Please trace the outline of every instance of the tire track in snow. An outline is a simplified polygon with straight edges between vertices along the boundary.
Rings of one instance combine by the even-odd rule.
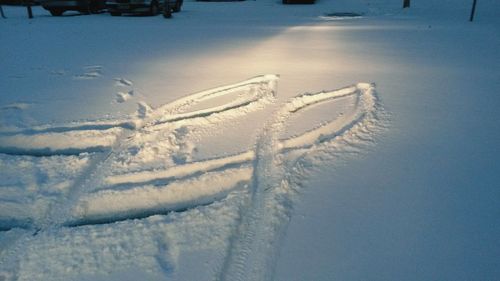
[[[78,155],[82,153],[86,153],[103,152],[110,148],[117,140],[120,134],[124,131],[123,127],[117,126],[102,130],[95,128],[88,130],[70,130],[57,132],[58,128],[54,131],[47,130],[30,134],[22,133],[0,136],[0,153],[12,155],[42,156],[65,155]]]
[[[104,152],[133,134],[133,132],[125,133],[126,137],[121,136],[122,132],[133,131],[138,131],[142,128],[153,128],[162,129],[162,124],[169,124],[175,122],[198,122],[191,120],[197,118],[206,118],[212,115],[228,112],[244,115],[273,96],[276,80],[279,78],[275,75],[266,75],[252,78],[245,81],[196,93],[164,105],[150,112],[148,118],[132,117],[128,120],[114,121],[103,121],[75,123],[64,126],[41,126],[19,131],[0,132],[0,153],[15,155],[42,156],[61,155],[77,155],[81,153]],[[230,95],[237,91],[248,92],[234,101],[222,105],[194,111],[188,111],[189,108],[207,100]]]
[[[44,225],[45,227],[55,225],[63,225],[73,221],[73,208],[79,208],[77,204],[79,199],[91,191],[100,179],[97,171],[112,164],[113,156],[123,149],[127,149],[127,143],[123,141],[135,137],[141,139],[143,131],[155,127],[169,123],[182,122],[196,122],[200,118],[207,118],[211,115],[224,113],[227,111],[234,115],[245,115],[247,111],[253,109],[239,110],[249,105],[248,100],[250,100],[254,103],[267,103],[270,98],[274,97],[277,77],[276,75],[266,75],[257,77],[238,83],[205,91],[191,95],[160,107],[152,111],[142,120],[134,120],[137,125],[137,129],[132,132],[126,132],[117,138],[112,148],[96,160],[75,184],[67,198],[55,207],[48,217],[48,221]],[[215,106],[202,110],[187,113],[181,118],[174,120],[169,119],[169,116],[173,116],[187,110],[191,107],[206,100],[231,94],[235,91],[242,89],[251,89],[257,87],[260,89],[256,91],[247,91],[247,94],[238,100],[238,104],[235,103],[228,107],[222,106]],[[127,216],[117,214],[117,220],[122,219]],[[146,213],[155,213],[147,211]]]
[[[203,180],[192,181],[203,174],[223,174],[225,170],[233,170],[240,182],[250,181],[253,170],[249,171],[246,166],[254,165],[259,159],[254,151],[247,151],[235,155],[179,165],[163,170],[156,170],[110,176],[105,179],[108,188],[91,193],[81,199],[76,205],[72,220],[81,223],[90,223],[97,220],[108,221],[118,220],[128,216],[135,218],[154,213],[158,210],[165,212],[197,207],[198,203],[205,204],[221,199],[221,194],[226,194],[235,188],[237,182],[231,181],[228,175],[228,180],[231,184],[220,184],[217,188],[206,188],[205,185],[213,185]],[[281,128],[290,115],[297,114],[303,109],[319,103],[329,102],[346,97],[353,97],[356,101],[354,107],[338,118],[319,127],[290,138],[273,140],[275,147],[270,155],[285,153],[292,150],[307,149],[341,135],[360,122],[365,117],[369,109],[365,111],[358,105],[360,97],[364,97],[363,103],[368,103],[368,97],[364,96],[366,91],[363,86],[370,87],[363,84],[334,91],[303,95],[294,99],[283,108],[277,115],[278,122],[267,130],[278,133],[284,130]],[[176,193],[171,190],[177,188],[177,194],[189,194],[189,200],[181,195],[178,203],[172,198]],[[104,204],[111,202],[112,197],[121,203]],[[184,185],[181,192],[178,185]],[[257,143],[270,143],[263,140]],[[127,204],[131,210],[126,209]]]
[[[140,138],[144,130],[162,130],[169,126],[180,126],[184,124],[201,124],[207,120],[214,119],[214,122],[222,122],[226,116],[242,116],[252,111],[257,110],[275,97],[277,75],[266,75],[252,78],[241,82],[196,93],[167,104],[149,112],[146,106],[142,105],[142,117],[133,117],[127,120],[73,123],[62,126],[39,126],[31,129],[14,132],[0,132],[0,153],[23,156],[21,155],[42,157],[58,155],[78,155],[82,153],[89,153],[94,154],[93,160],[73,185],[68,196],[71,203],[79,197],[82,189],[86,189],[97,182],[92,178],[96,175],[98,169],[110,164],[108,159],[118,152],[127,148],[124,141],[135,136]],[[243,92],[237,98],[224,104],[196,110],[190,110],[193,106],[213,99],[231,95],[236,92]],[[52,224],[52,219],[46,218],[44,222],[39,222],[28,219],[26,223],[20,223],[15,220],[6,220],[2,228],[6,229],[17,226],[38,225],[35,227],[47,227]],[[65,203],[60,202],[53,209],[57,211],[47,217],[62,217],[62,213],[68,211]],[[12,222],[10,227],[8,221]]]
[[[231,192],[244,186],[250,181],[252,173],[252,167],[246,165],[245,167],[212,172],[206,172],[196,177],[191,177],[187,179],[170,183],[164,186],[143,185],[138,187],[122,191],[110,190],[105,190],[90,194],[80,199],[73,211],[73,219],[67,221],[65,225],[74,226],[101,223],[110,223],[122,220],[148,217],[153,215],[164,214],[174,211],[178,212],[197,207],[207,205],[224,198]]]
[[[145,107],[143,118],[132,119],[133,128],[96,126],[93,131],[119,130],[114,141],[104,149],[74,183],[67,196],[54,205],[43,221],[32,222],[40,230],[57,229],[63,226],[77,226],[90,224],[109,223],[127,219],[140,218],[198,207],[223,199],[233,190],[249,187],[250,200],[240,208],[240,222],[231,239],[226,258],[217,276],[218,280],[271,280],[280,239],[284,232],[293,206],[293,195],[299,187],[303,175],[300,171],[303,164],[314,166],[318,163],[308,163],[307,155],[315,152],[344,151],[369,142],[380,121],[377,117],[378,106],[373,85],[363,83],[333,91],[301,95],[290,100],[274,116],[258,139],[255,149],[228,156],[178,164],[164,169],[149,169],[118,174],[100,173],[103,169],[114,164],[119,153],[130,148],[129,140],[145,138],[153,131],[171,130],[189,124],[203,125],[212,122],[223,122],[259,109],[269,102],[276,93],[277,76],[268,75],[253,78],[243,82],[198,93],[175,101],[148,112]],[[335,119],[294,136],[282,138],[281,134],[288,128],[287,120],[304,112],[315,105],[337,101],[344,98],[351,98],[354,106]],[[245,93],[232,101],[202,109],[192,109],[195,105],[208,100],[233,94],[237,90]],[[74,130],[68,129],[47,128],[30,132],[35,135],[81,132],[86,133],[91,127],[87,124]],[[104,189],[95,189],[100,184]]]
[[[43,157],[61,154],[65,151],[77,154],[91,152],[92,148],[81,145],[78,151],[71,146],[75,141],[81,140],[91,143],[101,142],[98,135],[108,130],[116,130],[113,140],[102,146],[102,153],[98,153],[88,166],[74,182],[67,195],[58,201],[41,220],[29,220],[28,232],[24,237],[11,245],[11,250],[5,259],[10,260],[7,272],[16,272],[17,243],[28,244],[31,236],[43,232],[57,231],[61,226],[82,223],[73,220],[72,211],[79,199],[89,192],[97,182],[96,178],[100,169],[106,166],[116,153],[127,148],[126,140],[138,136],[150,129],[160,130],[170,124],[177,126],[188,123],[204,124],[204,121],[216,116],[212,122],[221,122],[225,116],[243,116],[255,110],[259,110],[266,104],[272,102],[276,93],[276,82],[279,76],[273,75],[265,75],[256,77],[242,82],[209,90],[194,94],[152,110],[145,105],[140,108],[139,118],[113,123],[91,122],[55,127],[45,126],[24,131],[0,133],[0,153]],[[225,96],[241,90],[245,91],[237,100],[226,105],[214,106],[200,110],[190,111],[190,107],[211,99]],[[158,208],[154,209],[150,208],[141,214],[127,211],[123,213],[114,213],[109,222],[113,222],[122,219],[148,216],[156,214],[163,214],[171,209]],[[223,188],[219,188],[220,198],[224,197],[228,191]],[[214,194],[207,194],[207,203],[213,202]],[[19,138],[17,142],[11,140],[12,146],[5,140],[10,138]],[[182,208],[182,202],[174,202],[175,208]],[[41,149],[35,145],[37,141],[46,145]],[[238,169],[239,177],[246,182],[245,173],[241,174]],[[103,220],[98,215],[93,223],[99,223]],[[4,227],[7,229],[19,227],[17,224]],[[196,204],[203,204],[203,199],[198,197]],[[47,135],[58,141],[55,146]],[[237,176],[233,184],[238,185],[240,181]],[[77,134],[77,138],[72,138],[71,134]],[[198,179],[192,178],[193,183]],[[2,255],[3,261],[6,255]]]
[[[106,130],[114,128],[121,128],[133,130],[137,127],[133,122],[128,120],[122,121],[108,121],[80,122],[63,126],[41,126],[23,130],[15,131],[0,132],[1,137],[7,136],[22,135],[34,135],[46,133],[59,133],[75,131],[83,131],[102,130]]]
[[[217,280],[245,281],[258,280],[272,280],[279,245],[291,215],[294,195],[299,188],[304,176],[299,172],[306,156],[322,148],[341,150],[340,143],[362,145],[378,128],[378,121],[377,112],[379,108],[374,90],[374,85],[361,83],[354,86],[335,91],[315,94],[309,94],[297,97],[288,102],[276,115],[275,119],[267,125],[256,147],[256,156],[251,187],[250,201],[240,210],[240,222],[231,241],[227,255]],[[359,95],[359,102],[356,109],[342,117],[346,121],[341,124],[333,122],[297,137],[280,142],[278,135],[286,128],[286,121],[292,115],[313,104],[330,100],[355,93]],[[288,154],[294,150],[299,151],[298,155]]]

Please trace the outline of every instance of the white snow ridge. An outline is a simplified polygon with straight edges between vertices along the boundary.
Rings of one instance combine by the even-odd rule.
[[[295,195],[310,168],[318,168],[343,153],[355,151],[370,143],[382,125],[381,110],[373,84],[361,83],[336,90],[300,95],[283,104],[260,129],[253,145],[229,152],[224,150],[210,154],[212,146],[205,141],[222,129],[228,135],[234,125],[276,102],[278,75],[263,75],[241,82],[190,95],[142,114],[132,116],[128,119],[79,123],[55,127],[43,126],[26,130],[0,133],[0,175],[2,179],[0,193],[0,226],[3,231],[0,239],[13,239],[7,249],[0,249],[0,280],[43,280],[67,280],[76,276],[109,273],[116,267],[138,267],[153,275],[172,275],[184,251],[216,250],[214,280],[271,280],[278,243],[289,219]],[[324,106],[336,112],[330,119],[319,122],[313,118],[314,110]],[[50,254],[51,261],[38,257],[41,253]]]

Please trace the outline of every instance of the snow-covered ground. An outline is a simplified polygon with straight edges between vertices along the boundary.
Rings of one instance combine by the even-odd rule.
[[[499,152],[500,132],[500,1],[479,0],[474,23],[467,22],[472,0],[412,1],[411,9],[402,10],[400,1],[378,0],[318,0],[315,5],[283,5],[278,1],[259,0],[239,2],[186,2],[175,18],[97,15],[52,17],[40,7],[34,8],[35,19],[28,20],[24,8],[3,6],[7,19],[0,20],[0,280],[500,280],[500,184]],[[331,17],[331,13],[357,12],[357,18]]]

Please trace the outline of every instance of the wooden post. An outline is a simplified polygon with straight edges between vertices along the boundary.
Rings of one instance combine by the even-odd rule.
[[[403,8],[409,8],[410,6],[410,0],[404,0],[403,4]]]
[[[470,18],[470,22],[472,22],[474,18],[476,6],[477,0],[473,0],[473,2]]]
[[[27,8],[28,16],[31,20],[33,17],[33,16],[31,4],[31,0],[25,0],[25,4]]]
[[[2,6],[0,4],[0,11],[1,17],[5,19],[6,18],[4,13],[3,10]]]

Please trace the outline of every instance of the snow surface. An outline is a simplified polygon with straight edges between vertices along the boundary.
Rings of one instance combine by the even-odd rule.
[[[184,2],[183,11],[170,20],[159,17],[112,17],[107,14],[52,17],[40,7],[34,7],[35,19],[27,20],[24,8],[3,6],[7,19],[0,19],[0,280],[495,280],[500,278],[499,167],[500,107],[500,2],[493,0],[479,0],[475,23],[467,22],[472,0],[412,1],[411,9],[402,10],[400,1],[379,0],[333,1],[319,0],[313,5],[282,5],[279,0],[233,2]],[[357,17],[333,17],[335,13],[356,13]]]

